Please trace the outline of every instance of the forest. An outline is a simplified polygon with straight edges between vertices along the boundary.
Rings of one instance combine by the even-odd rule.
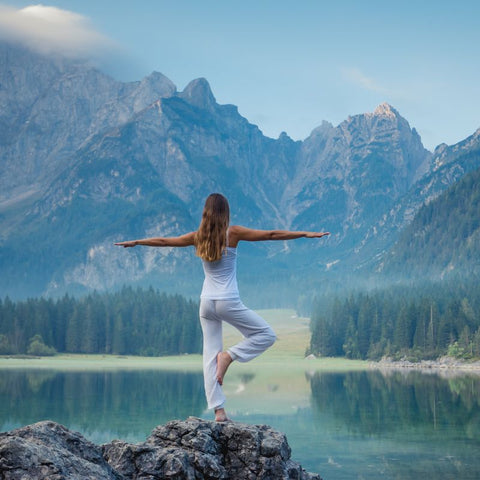
[[[412,222],[400,233],[398,242],[385,258],[384,273],[398,277],[410,277],[414,275],[433,278],[443,278],[453,271],[471,275],[480,275],[480,258],[478,253],[480,249],[480,168],[463,176],[463,177],[435,199],[425,204],[416,214]],[[466,161],[470,158],[478,162],[480,155],[478,151],[461,157]]]
[[[425,359],[434,359],[447,354],[454,357],[468,359],[480,357],[480,282],[476,279],[464,280],[460,278],[434,283],[413,284],[408,286],[392,286],[367,292],[356,292],[334,298],[317,298],[313,310],[311,326],[312,332],[310,348],[311,353],[323,356],[339,356],[354,359],[369,359],[376,360],[386,357],[396,360],[404,358],[414,361]]]
[[[468,280],[457,278],[441,282],[391,286],[368,291],[359,291],[337,296],[316,297],[312,314],[310,352],[317,355],[376,360],[385,357],[396,359],[407,358],[411,360],[431,359],[446,355],[467,359],[480,358],[480,282],[475,277]],[[0,300],[0,355],[52,355],[56,353],[75,353],[159,356],[202,352],[202,335],[198,318],[198,303],[179,295],[169,295],[153,289],[125,287],[117,292],[105,293],[94,293],[78,298],[67,295],[54,300],[41,297],[14,302],[7,298]]]
[[[119,291],[111,293],[93,293],[78,299],[67,295],[58,299],[37,298],[14,302],[7,298],[0,300],[0,354],[51,355],[55,353],[86,353],[153,356],[170,355],[201,352],[202,335],[198,318],[198,304],[179,295],[169,295],[150,289],[125,287]]]

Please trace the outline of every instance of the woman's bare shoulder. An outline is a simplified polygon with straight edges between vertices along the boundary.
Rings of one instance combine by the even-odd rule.
[[[238,243],[240,240],[249,241],[258,241],[265,240],[269,239],[269,235],[270,231],[266,230],[259,230],[246,227],[238,225],[233,226],[229,227],[229,245],[234,242]]]
[[[235,235],[245,230],[245,227],[238,225],[231,225],[228,227],[228,231],[229,235]]]
[[[237,235],[241,236],[246,233],[251,231],[253,230],[249,228],[244,226],[238,225],[230,225],[228,229],[229,236],[232,235]]]
[[[231,225],[228,229],[228,246],[231,247],[237,247],[238,243],[242,236],[242,234],[245,230],[245,227],[243,227],[239,225]]]

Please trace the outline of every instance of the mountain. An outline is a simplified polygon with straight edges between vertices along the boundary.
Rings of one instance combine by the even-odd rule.
[[[2,173],[0,177],[0,201],[11,200],[18,191],[24,197],[27,193],[42,192],[58,171],[69,167],[71,155],[92,136],[120,125],[160,97],[172,95],[176,89],[173,83],[161,74],[154,73],[142,81],[124,84],[115,80],[82,62],[68,60],[61,57],[43,56],[23,48],[0,42],[0,147],[0,156],[2,160]]]
[[[418,134],[392,106],[383,103],[372,113],[353,115],[336,127],[325,122],[303,141],[294,141],[284,133],[277,139],[269,138],[240,114],[234,105],[218,105],[206,79],[195,79],[179,92],[172,82],[157,72],[139,82],[123,83],[114,80],[87,64],[47,57],[4,44],[0,48],[0,124],[6,128],[0,136],[0,269],[0,291],[19,296],[117,288],[125,283],[152,284],[162,289],[196,295],[201,286],[202,268],[191,250],[138,248],[126,250],[111,245],[118,240],[158,235],[176,235],[197,227],[205,197],[213,191],[223,192],[230,199],[233,222],[260,228],[283,228],[331,230],[331,238],[316,242],[305,240],[242,245],[239,272],[241,290],[260,305],[287,302],[331,282],[338,274],[340,283],[361,265],[374,269],[372,259],[384,254],[395,241],[399,229],[409,222],[407,212],[415,213],[423,203],[446,188],[478,160],[466,160],[477,141],[451,147],[441,146],[432,154],[425,149]]]
[[[413,220],[402,232],[398,241],[387,255],[382,265],[382,271],[388,274],[402,277],[421,276],[427,275],[431,278],[441,278],[451,274],[461,274],[466,271],[476,275],[480,275],[480,168],[465,175],[446,191],[422,207],[416,214]],[[480,162],[480,150],[476,154],[477,166]]]
[[[398,235],[414,218],[419,209],[435,199],[443,192],[460,180],[465,175],[480,167],[480,128],[475,133],[464,140],[452,146],[442,144],[437,147],[433,153],[428,170],[414,183],[407,193],[399,198],[384,215],[372,223],[368,232],[358,249],[366,260],[362,267],[366,265],[367,269],[376,268],[381,271],[383,269],[384,255],[388,255],[389,250],[398,239]]]
[[[368,226],[409,190],[417,179],[428,169],[431,155],[423,146],[419,135],[395,109],[387,104],[381,104],[374,112],[350,117],[335,128],[325,123],[317,129],[303,142],[301,150],[301,166],[295,179],[295,189],[292,196],[296,202],[294,211],[302,213],[296,217],[295,227],[306,221],[312,212],[326,212],[332,225],[341,225],[339,241],[351,246],[356,245],[364,236]],[[309,227],[313,229],[314,223],[309,223]]]

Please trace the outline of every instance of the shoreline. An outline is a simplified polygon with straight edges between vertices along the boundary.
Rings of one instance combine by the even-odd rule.
[[[4,369],[21,368],[68,370],[98,370],[115,369],[134,370],[145,369],[202,371],[202,356],[198,354],[188,354],[172,356],[154,357],[147,357],[131,355],[93,354],[61,354],[50,356],[42,356],[10,355],[0,356],[0,371]],[[277,370],[279,365],[283,367],[282,371],[312,371],[322,370],[327,371],[364,370],[369,368],[368,362],[361,360],[353,360],[340,357],[323,357],[312,359],[303,356],[299,354],[281,350],[266,352],[260,361],[252,366],[244,365],[237,367],[239,371],[262,370],[268,371]]]
[[[415,370],[425,372],[437,373],[440,372],[445,373],[449,372],[458,374],[469,373],[480,374],[480,360],[466,361],[468,360],[457,359],[453,357],[444,356],[434,360],[422,360],[418,362],[413,362],[406,360],[400,360],[396,361],[389,359],[383,359],[379,361],[369,363],[369,367],[384,370]]]
[[[10,355],[0,356],[0,370],[15,368],[25,368],[71,370],[98,370],[119,369],[128,370],[149,369],[191,371],[201,371],[202,359],[201,355],[197,354],[157,357],[146,357],[131,355],[86,354],[58,354],[53,356],[40,357],[36,356],[20,356]],[[480,374],[480,360],[467,361],[446,356],[433,360],[422,360],[418,362],[414,362],[407,360],[395,360],[384,358],[379,361],[353,360],[342,357],[304,357],[285,352],[279,356],[277,351],[264,356],[261,368],[267,370],[278,367],[278,363],[286,365],[290,369],[310,371],[336,371],[374,369],[383,370],[415,370],[425,372],[444,372],[473,373]]]
[[[201,371],[201,355],[195,354],[173,356],[157,357],[148,357],[128,355],[93,354],[57,354],[53,356],[32,357],[20,356],[0,356],[0,370],[31,368],[35,369],[71,371],[80,370],[80,371],[107,370],[144,370],[155,369],[186,371]]]

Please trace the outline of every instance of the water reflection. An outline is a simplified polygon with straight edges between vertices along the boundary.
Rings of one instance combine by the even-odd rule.
[[[341,421],[351,432],[372,435],[379,435],[400,430],[404,431],[410,427],[418,428],[422,427],[440,431],[454,426],[457,435],[467,438],[480,440],[480,380],[478,376],[457,376],[450,378],[444,378],[436,374],[426,374],[416,371],[399,371],[391,370],[386,372],[376,371],[352,372],[340,374],[315,373],[310,379],[312,395],[312,408],[323,416],[328,412]]]
[[[437,374],[426,374],[416,371],[390,371],[385,372],[375,371],[351,372],[339,374],[317,373],[310,377],[313,424],[323,426],[329,441],[321,444],[321,449],[330,456],[328,461],[318,465],[318,469],[328,478],[337,480],[351,478],[388,479],[414,479],[428,475],[436,480],[451,479],[471,480],[480,478],[480,460],[477,455],[480,444],[480,377],[467,375],[445,378]]]
[[[370,480],[413,479],[428,475],[436,480],[457,479],[467,480],[480,478],[480,377],[469,375],[446,378],[436,374],[426,375],[416,371],[378,371],[332,373],[318,372],[305,377],[296,370],[270,382],[260,372],[239,374],[230,385],[229,405],[236,404],[234,420],[250,423],[269,424],[287,435],[292,451],[292,457],[310,471],[318,472],[327,480],[345,480],[366,478]],[[98,444],[118,437],[131,442],[143,441],[155,426],[176,418],[183,419],[191,415],[213,417],[205,409],[202,374],[160,371],[135,371],[69,372],[31,370],[0,370],[0,430],[7,430],[49,418],[79,431]]]
[[[185,418],[191,415],[199,416],[205,409],[202,375],[197,373],[168,372],[160,371],[113,371],[98,372],[17,371],[0,371],[0,426],[5,430],[47,419],[53,420],[80,431],[94,441],[99,442],[108,441],[115,437],[133,441],[143,440],[156,425],[178,418]]]

